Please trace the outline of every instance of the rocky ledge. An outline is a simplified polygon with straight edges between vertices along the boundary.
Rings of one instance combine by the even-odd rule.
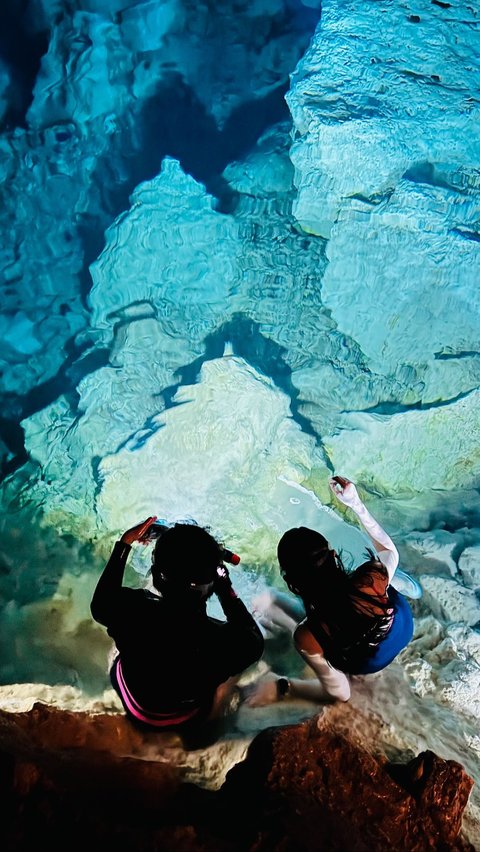
[[[74,713],[38,704],[25,713],[0,712],[0,772],[5,808],[3,849],[7,852],[37,848],[80,850],[101,844],[104,849],[155,850],[162,852],[235,852],[246,850],[277,852],[409,850],[474,850],[473,846],[461,837],[462,816],[473,782],[459,764],[426,751],[407,763],[391,763],[386,757],[366,750],[346,717],[335,707],[328,708],[323,714],[300,724],[265,729],[250,742],[245,758],[231,768],[219,790],[206,789],[192,782],[185,762],[194,755],[204,764],[216,749],[217,760],[225,748],[232,759],[234,744],[226,741],[189,752],[176,734],[144,735],[133,729],[122,715]]]

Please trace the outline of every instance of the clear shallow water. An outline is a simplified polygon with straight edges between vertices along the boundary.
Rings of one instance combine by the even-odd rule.
[[[0,680],[75,685],[91,696],[104,690],[107,642],[88,615],[91,592],[117,533],[149,513],[205,523],[243,558],[234,580],[247,601],[267,582],[280,586],[274,548],[283,529],[300,522],[319,526],[357,557],[353,535],[333,512],[326,478],[335,471],[356,480],[367,503],[398,543],[404,568],[421,579],[425,596],[415,604],[419,636],[397,668],[400,706],[407,709],[395,718],[396,743],[423,743],[422,726],[437,727],[434,746],[460,758],[474,771],[478,753],[480,661],[478,588],[480,584],[478,271],[479,149],[472,92],[479,83],[477,13],[465,4],[451,12],[420,0],[414,22],[406,9],[384,4],[324,2],[320,27],[319,3],[273,2],[222,4],[38,0],[19,13],[14,2],[3,3],[0,72],[0,171],[2,178],[2,312],[0,318],[2,503]],[[144,555],[136,556],[126,580],[139,583],[146,569]],[[381,712],[383,683],[376,678],[368,707]]]

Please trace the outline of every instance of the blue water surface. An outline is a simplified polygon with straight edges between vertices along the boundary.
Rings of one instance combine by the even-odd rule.
[[[282,587],[275,556],[277,539],[287,527],[307,522],[334,537],[352,564],[361,557],[351,516],[336,503],[326,484],[331,473],[348,475],[399,546],[402,568],[421,580],[424,598],[415,602],[417,634],[397,672],[411,699],[409,719],[436,718],[446,743],[449,717],[454,719],[451,752],[473,760],[480,674],[480,514],[478,290],[480,202],[478,120],[478,12],[419,0],[413,12],[384,0],[362,2],[271,0],[201,3],[184,0],[3,0],[0,16],[0,147],[1,203],[0,434],[2,533],[0,540],[0,683],[66,684],[93,695],[106,688],[107,638],[89,616],[90,595],[114,540],[125,528],[151,514],[173,520],[190,517],[207,526],[243,558],[233,581],[248,603],[266,585]],[[149,554],[135,555],[126,580],[139,585],[148,571]]]

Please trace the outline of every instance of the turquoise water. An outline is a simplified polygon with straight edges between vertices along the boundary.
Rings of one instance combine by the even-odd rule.
[[[111,545],[122,530],[149,515],[197,519],[243,556],[234,581],[247,602],[268,583],[281,587],[274,553],[280,533],[290,525],[309,522],[336,538],[354,565],[363,543],[328,490],[328,475],[342,473],[356,482],[366,503],[399,545],[402,568],[420,580],[425,594],[415,605],[417,635],[397,674],[419,725],[398,735],[405,742],[436,720],[447,749],[473,767],[480,748],[476,723],[480,680],[479,341],[480,143],[478,133],[478,13],[466,3],[450,6],[419,0],[412,9],[389,2],[323,2],[293,0],[214,4],[113,0],[34,0],[23,5],[2,3],[0,70],[0,171],[2,178],[2,312],[0,317],[2,506],[0,682],[71,685],[96,696],[106,687],[106,637],[89,617],[89,599]],[[148,556],[139,552],[132,560],[127,580],[138,585],[147,571]]]
[[[194,518],[239,544],[262,518],[239,519],[251,484],[244,476],[257,452],[251,419],[263,433],[262,414],[255,402],[274,400],[279,410],[269,430],[291,428],[301,444],[304,427],[312,447],[314,431],[297,403],[287,349],[277,337],[279,307],[285,313],[297,287],[306,288],[324,263],[324,243],[300,233],[292,216],[293,170],[288,154],[292,122],[285,99],[290,74],[307,47],[319,17],[319,9],[298,3],[222,4],[221,8],[185,3],[80,1],[73,3],[3,3],[0,88],[3,255],[1,261],[3,292],[0,338],[2,412],[0,445],[3,480],[2,617],[6,639],[0,654],[0,680],[74,684],[90,692],[105,685],[104,641],[87,613],[92,588],[116,533],[146,514]],[[232,431],[237,431],[228,409],[239,412],[249,442],[232,457]],[[248,574],[254,578],[266,562],[266,545]],[[137,485],[133,482],[130,461],[141,466]],[[206,397],[204,372],[214,369]],[[236,357],[222,361],[227,346]],[[257,556],[252,541],[249,561]],[[298,280],[299,261],[306,267]],[[153,466],[144,456],[155,453]]]

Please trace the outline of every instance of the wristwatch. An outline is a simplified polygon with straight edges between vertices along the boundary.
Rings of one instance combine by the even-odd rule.
[[[278,700],[282,700],[284,698],[289,695],[291,686],[289,679],[285,677],[281,677],[276,680],[277,692],[277,696]]]

